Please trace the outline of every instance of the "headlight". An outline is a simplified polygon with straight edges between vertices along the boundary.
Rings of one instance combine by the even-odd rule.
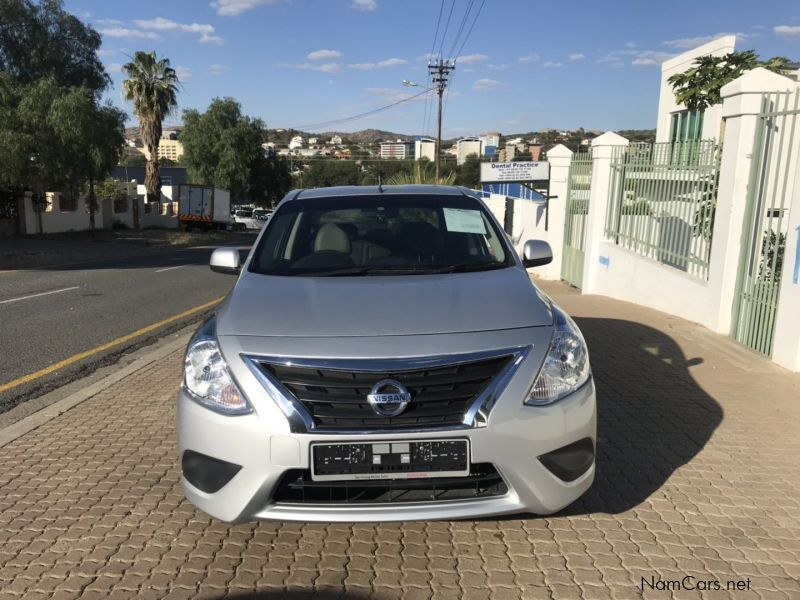
[[[184,381],[186,388],[196,401],[213,410],[230,415],[237,415],[250,413],[252,409],[232,378],[227,365],[222,356],[217,343],[213,338],[213,319],[202,327],[190,344],[185,357]]]
[[[589,378],[591,373],[587,348],[581,332],[569,316],[553,304],[552,308],[555,320],[555,327],[546,358],[525,402],[529,405],[544,405],[552,403],[571,393],[584,384]]]

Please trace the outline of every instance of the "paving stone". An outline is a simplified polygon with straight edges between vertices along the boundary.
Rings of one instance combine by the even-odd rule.
[[[800,420],[800,378],[695,325],[643,308],[605,298],[575,295],[565,286],[546,284],[545,289],[576,318],[589,344],[600,405],[597,480],[586,496],[560,513],[543,518],[528,516],[455,522],[326,524],[306,523],[251,523],[234,525],[218,522],[194,509],[181,495],[176,457],[174,400],[181,360],[180,352],[145,368],[0,449],[0,595],[4,598],[222,598],[258,592],[280,597],[288,591],[328,598],[518,599],[724,598],[727,592],[649,590],[646,580],[663,586],[689,575],[698,579],[750,581],[750,590],[737,591],[735,598],[800,598],[800,471],[796,468],[800,439],[789,427]]]

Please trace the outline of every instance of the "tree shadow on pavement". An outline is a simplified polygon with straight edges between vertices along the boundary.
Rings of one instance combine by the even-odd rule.
[[[691,461],[706,444],[723,419],[723,408],[699,386],[689,371],[689,367],[703,363],[702,357],[687,357],[676,342],[663,332],[636,322],[615,319],[575,318],[589,346],[598,400],[598,432],[596,473],[593,487],[580,499],[558,514],[571,515],[599,512],[620,513],[639,505],[661,487],[675,470]]]

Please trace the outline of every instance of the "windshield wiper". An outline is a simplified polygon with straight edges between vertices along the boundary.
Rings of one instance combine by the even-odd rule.
[[[448,265],[438,268],[434,268],[427,270],[427,272],[434,273],[451,273],[475,271],[490,270],[500,268],[507,266],[503,263],[492,261],[467,261],[465,262]]]

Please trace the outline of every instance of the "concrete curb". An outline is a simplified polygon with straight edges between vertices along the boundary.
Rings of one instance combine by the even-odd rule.
[[[23,418],[0,431],[0,448],[1,448],[71,409],[86,400],[93,397],[143,368],[157,361],[186,346],[193,333],[188,332],[177,339],[157,348],[110,375],[34,413]]]

